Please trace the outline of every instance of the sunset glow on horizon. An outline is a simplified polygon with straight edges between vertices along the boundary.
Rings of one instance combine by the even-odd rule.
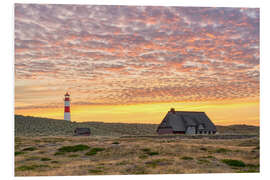
[[[150,123],[159,124],[171,107],[179,111],[204,111],[215,124],[220,125],[240,124],[259,125],[260,90],[259,81],[260,72],[259,43],[259,8],[219,8],[181,7],[127,6],[61,5],[31,4],[15,4],[15,114],[62,119],[64,115],[64,95],[66,91],[71,92],[71,120],[79,122],[89,121],[135,123]]]

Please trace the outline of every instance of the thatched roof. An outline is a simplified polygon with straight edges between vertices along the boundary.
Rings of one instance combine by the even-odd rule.
[[[175,131],[186,131],[187,127],[189,126],[193,126],[197,128],[198,130],[209,131],[216,131],[216,127],[204,112],[200,112],[180,111],[175,111],[172,109],[173,110],[169,111],[159,126],[158,129],[161,128],[172,128],[174,132]]]

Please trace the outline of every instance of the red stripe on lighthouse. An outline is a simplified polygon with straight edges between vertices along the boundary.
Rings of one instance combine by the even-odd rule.
[[[70,107],[68,106],[69,107],[65,107],[65,112],[70,112]]]

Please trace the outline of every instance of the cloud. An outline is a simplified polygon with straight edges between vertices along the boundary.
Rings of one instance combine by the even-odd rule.
[[[58,92],[68,90],[75,92],[74,103],[83,104],[110,104],[175,101],[204,101],[216,99],[228,99],[259,96],[259,67],[260,63],[259,52],[259,9],[253,8],[216,8],[194,7],[155,7],[133,6],[59,5],[32,4],[15,4],[15,76],[16,82],[31,82],[36,79],[44,83],[42,92],[51,97],[56,96],[44,82],[55,81],[50,85],[55,87]],[[26,89],[22,91],[17,91],[24,100],[30,103],[32,90]],[[41,106],[36,102],[30,106]],[[34,92],[39,94],[39,88]]]

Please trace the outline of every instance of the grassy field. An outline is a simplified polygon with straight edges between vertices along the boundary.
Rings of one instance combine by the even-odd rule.
[[[15,176],[53,176],[76,175],[99,175],[134,174],[173,174],[196,173],[230,173],[259,172],[259,148],[259,128],[254,126],[245,126],[241,125],[233,126],[219,126],[220,131],[220,135],[212,135],[192,136],[180,135],[158,136],[155,132],[157,125],[151,124],[137,124],[103,123],[92,122],[84,123],[71,123],[65,121],[19,116],[15,117]],[[88,137],[80,137],[72,136],[75,127],[91,127],[92,135]]]
[[[159,124],[139,124],[117,123],[90,122],[82,122],[78,123],[74,122],[70,122],[62,120],[58,120],[26,116],[15,115],[15,136],[46,136],[50,135],[61,136],[72,136],[75,128],[80,127],[89,127],[91,130],[92,136],[117,136],[130,135],[134,136],[138,135],[140,136],[157,135],[156,130]],[[238,134],[243,135],[252,134],[259,135],[259,127],[255,126],[239,125],[233,125],[231,126],[217,126],[217,130],[219,134]]]
[[[79,137],[57,136],[50,136],[46,137],[16,137],[15,142],[15,176],[48,176],[71,175],[136,174],[162,174],[197,173],[231,173],[254,172],[259,172],[259,138],[226,140],[218,140],[205,138],[199,139],[186,139],[172,138],[168,139],[148,138],[139,138]]]

